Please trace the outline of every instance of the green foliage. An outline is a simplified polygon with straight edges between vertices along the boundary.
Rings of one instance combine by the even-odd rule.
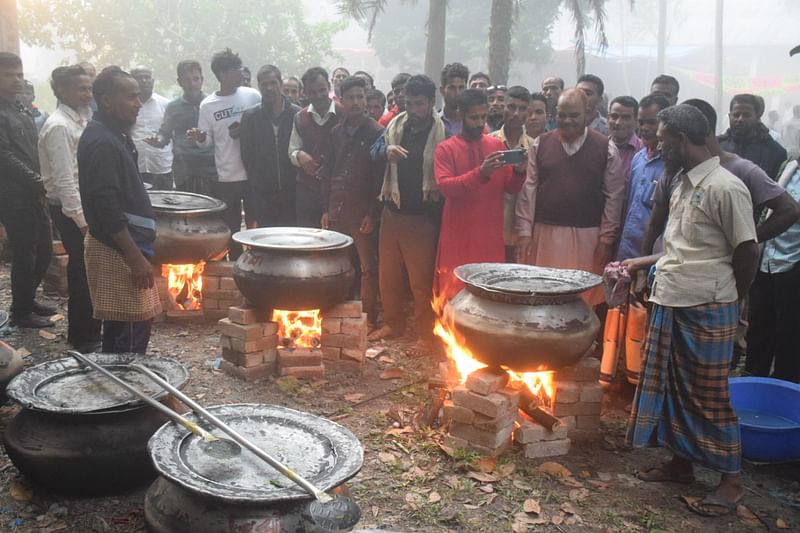
[[[100,67],[114,63],[129,68],[138,65],[150,66],[161,89],[174,86],[175,66],[181,59],[196,59],[204,65],[207,89],[215,84],[208,66],[213,52],[229,47],[238,53],[255,74],[260,65],[268,63],[276,64],[287,74],[297,74],[314,65],[331,63],[340,59],[332,54],[331,38],[345,26],[341,21],[310,24],[305,21],[302,3],[295,0],[238,0],[234,2],[218,2],[210,0],[144,0],[133,3],[115,0],[19,0],[21,38],[27,44],[62,48],[74,52],[76,60],[90,60]]]
[[[384,14],[377,16],[372,43],[383,65],[398,65],[398,69],[413,72],[421,72],[424,64],[427,6],[427,1],[414,4],[396,1],[386,3]],[[552,51],[550,37],[552,27],[558,15],[561,0],[538,0],[534,2],[520,2],[518,15],[514,18],[514,32],[512,36],[512,60],[510,81],[524,77],[532,66],[546,63]],[[471,71],[487,70],[490,11],[490,2],[450,2],[448,8],[445,62],[461,62],[469,66]]]

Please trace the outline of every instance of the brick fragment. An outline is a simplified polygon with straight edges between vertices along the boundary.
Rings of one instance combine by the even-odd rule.
[[[325,371],[324,365],[317,366],[291,367],[284,367],[280,369],[280,376],[293,376],[302,379],[315,379],[324,377]]]
[[[241,339],[245,341],[252,341],[264,337],[264,325],[259,323],[243,325],[234,323],[228,318],[219,320],[218,325],[222,334],[235,338]]]
[[[366,350],[366,335],[362,338],[358,336],[353,336],[342,334],[323,334],[321,340],[322,346],[333,346],[343,348]]]
[[[518,421],[521,425],[514,431],[515,441],[520,443],[525,444],[543,441],[558,440],[567,438],[569,429],[566,424],[560,423],[554,427],[553,432],[543,426],[533,421],[526,418],[521,418]]]
[[[514,424],[517,414],[516,410],[510,408],[510,410],[494,418],[490,418],[480,414],[475,414],[472,424],[478,429],[490,432],[498,432],[505,429],[507,427]]]
[[[362,314],[363,311],[362,306],[362,302],[359,300],[349,300],[327,309],[323,313],[323,321],[327,318],[359,318]]]
[[[323,356],[324,361],[338,361],[341,357],[341,348],[329,346],[322,346]]]
[[[359,362],[363,362],[365,359],[365,353],[366,349],[361,349],[341,348],[341,357]]]
[[[247,367],[253,367],[264,363],[264,350],[248,353],[243,353],[224,348],[222,350],[222,358],[238,366]]]
[[[471,424],[464,424],[456,422],[451,422],[448,429],[450,435],[463,439],[471,443],[491,449],[494,449],[499,447],[509,440],[513,431],[513,425],[510,425],[497,431],[484,431]]]
[[[454,449],[462,449],[471,450],[479,453],[484,456],[489,456],[496,457],[507,451],[510,447],[511,439],[496,448],[489,448],[472,443],[460,438],[450,435],[445,435],[444,440],[444,445]]]
[[[323,317],[321,325],[323,334],[337,334],[342,332],[342,318],[332,317]]]
[[[569,452],[571,445],[571,440],[568,438],[559,440],[544,441],[526,444],[524,447],[525,457],[533,459],[565,455]]]
[[[237,351],[244,353],[248,353],[266,349],[276,348],[278,339],[276,335],[261,337],[255,340],[247,341],[233,337],[228,336],[223,334],[224,335],[220,335],[220,344],[222,347]]]
[[[470,391],[463,385],[459,385],[453,389],[452,394],[453,403],[467,408],[491,418],[494,418],[503,413],[513,408],[509,397],[498,392],[495,392],[485,396],[474,393]]]
[[[341,318],[341,333],[347,335],[360,337],[362,335],[366,335],[367,325],[367,314],[363,312],[359,318]]]
[[[572,404],[578,402],[580,399],[581,387],[577,383],[571,382],[563,382],[559,381],[554,383],[554,399],[557,403],[566,404]]]
[[[244,367],[236,365],[228,361],[223,359],[220,364],[221,370],[233,376],[248,382],[251,382],[268,376],[274,374],[274,366],[266,363],[251,367]]]
[[[233,277],[233,268],[235,263],[231,261],[210,261],[205,264],[204,269],[204,275],[222,277]]]
[[[579,402],[572,404],[562,404],[557,401],[553,409],[553,414],[558,417],[572,415],[601,415],[601,402]]]
[[[475,412],[464,407],[455,405],[451,400],[446,400],[443,405],[444,423],[455,422],[466,424],[472,424],[475,417]]]
[[[321,365],[323,360],[323,355],[322,350],[316,349],[288,349],[284,348],[278,350],[278,362],[279,368],[295,366],[293,367],[316,366]]]
[[[509,376],[507,372],[501,369],[488,367],[485,367],[471,373],[467,378],[465,385],[471,391],[481,395],[487,395],[500,389],[505,387],[509,380]]]
[[[588,402],[595,403],[602,402],[604,394],[604,391],[602,387],[597,381],[593,383],[587,383],[582,386],[580,392],[580,402]]]
[[[228,306],[228,317],[233,323],[244,325],[267,322],[268,318],[268,313],[264,311],[260,311],[254,307],[244,305]]]

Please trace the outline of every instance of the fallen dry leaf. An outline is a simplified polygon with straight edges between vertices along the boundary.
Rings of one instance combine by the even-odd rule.
[[[51,316],[50,315],[49,321],[55,323],[65,319],[65,317],[61,314],[56,314]]]
[[[350,393],[352,394],[348,394],[344,395],[344,399],[349,402],[356,403],[360,401],[365,397],[365,393]]]
[[[52,340],[57,339],[58,335],[46,330],[42,329],[40,330],[39,331],[39,336],[47,340]]]
[[[378,361],[382,363],[389,364],[395,364],[396,362],[394,359],[388,356],[383,356],[378,357]]]
[[[453,448],[440,443],[438,443],[438,447],[447,455],[451,458],[454,458],[455,454],[455,450]]]
[[[513,463],[506,463],[501,465],[497,466],[494,473],[502,478],[508,477],[514,473],[516,469],[516,465]]]
[[[593,480],[587,480],[587,483],[591,486],[600,490],[604,490],[608,489],[610,485],[607,483],[601,481]]]
[[[377,506],[373,506],[372,505],[371,510],[373,517],[377,517],[380,511],[379,507]]]
[[[379,460],[385,463],[394,463],[397,461],[397,457],[393,454],[389,452],[379,452],[378,455]]]
[[[394,368],[389,368],[383,371],[380,375],[380,379],[384,380],[397,379],[402,378],[405,374],[404,369],[397,367],[392,367]]]
[[[567,486],[575,488],[581,488],[585,485],[573,477],[566,477],[559,479],[559,482]]]
[[[387,435],[391,435],[395,436],[405,434],[409,434],[414,433],[414,429],[410,426],[406,426],[401,428],[390,428],[383,432]]]
[[[541,508],[540,503],[536,500],[530,499],[526,499],[523,504],[523,511],[526,513],[541,514]]]
[[[23,358],[27,357],[32,354],[31,353],[27,348],[23,347],[20,348],[16,350],[16,352],[19,356]]]
[[[562,477],[560,478],[572,477],[572,472],[561,464],[556,462],[549,461],[542,463],[539,467],[540,471],[554,477]]]
[[[517,533],[524,533],[528,531],[528,528],[526,523],[519,521],[516,520],[512,523],[511,528],[512,532]]]
[[[428,501],[431,503],[436,503],[440,501],[441,501],[442,497],[441,496],[438,492],[434,491],[428,495]]]
[[[20,480],[15,479],[10,482],[10,494],[13,499],[17,501],[24,501],[26,502],[31,500],[33,496],[33,490],[28,486]]]
[[[195,394],[195,399],[200,400],[201,400],[205,397],[205,393],[200,393],[196,395]]]
[[[445,477],[445,483],[450,487],[455,490],[458,490],[460,487],[460,482],[458,477],[454,475],[449,475]]]
[[[465,502],[464,506],[466,509],[473,510],[478,509],[481,507],[478,505],[470,504],[466,504]]]
[[[482,485],[478,487],[479,490],[485,493],[489,494],[494,492],[494,489],[492,485],[488,484],[484,485]]]
[[[579,477],[586,479],[592,477],[592,473],[586,470],[584,470],[579,473]]]
[[[512,481],[512,485],[516,488],[521,490],[526,491],[532,490],[532,486],[529,484],[519,479],[515,479]]]
[[[480,472],[469,472],[467,476],[483,483],[490,483],[499,481],[500,478],[494,475],[488,473]]]
[[[184,331],[180,331],[176,336],[181,337],[187,337],[189,336],[189,332],[185,330]]]
[[[490,505],[498,495],[497,493],[494,493],[487,495],[486,499],[480,504],[482,505]]]
[[[777,518],[776,521],[776,527],[779,529],[788,529],[790,528],[786,521],[781,518]]]
[[[702,497],[692,496],[681,495],[680,498],[685,502],[687,506],[691,506],[693,503],[702,499]]]
[[[757,526],[761,523],[758,517],[746,506],[742,504],[739,504],[736,509],[736,514],[738,518],[749,525],[753,525]]]
[[[366,350],[365,354],[367,358],[372,359],[373,359],[385,351],[385,347],[380,346],[378,347],[371,347]]]
[[[401,478],[405,480],[413,480],[419,478],[424,478],[427,474],[427,472],[416,466],[415,466],[410,469],[402,474]]]
[[[478,470],[485,473],[489,473],[494,472],[497,466],[496,458],[489,456],[485,456],[479,458],[476,462],[476,466]]]
[[[573,515],[577,514],[577,513],[573,505],[569,502],[566,502],[561,505],[560,509],[565,513]]]
[[[554,515],[553,515],[551,519],[551,523],[554,525],[559,525],[563,523],[564,522],[565,514],[562,512],[560,512]]]
[[[577,502],[581,502],[585,500],[589,495],[588,489],[582,488],[570,490],[569,495],[570,500]]]
[[[575,525],[583,521],[581,519],[578,515],[570,515],[565,519],[564,524],[567,525]]]

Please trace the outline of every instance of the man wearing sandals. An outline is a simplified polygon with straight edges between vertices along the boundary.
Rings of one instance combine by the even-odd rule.
[[[639,477],[646,481],[692,482],[694,463],[722,473],[720,485],[704,498],[690,504],[691,510],[705,516],[721,516],[734,509],[744,493],[740,478],[741,448],[738,419],[730,403],[728,377],[738,319],[738,300],[747,293],[755,273],[758,250],[750,194],[742,182],[720,166],[718,157],[713,157],[705,143],[709,123],[698,109],[686,104],[659,111],[658,138],[662,157],[668,167],[680,168],[680,182],[670,199],[670,216],[664,236],[665,255],[659,259],[651,296],[652,308],[641,378],[634,400],[626,441],[634,447],[661,445],[673,452],[673,458],[663,465],[640,472]]]

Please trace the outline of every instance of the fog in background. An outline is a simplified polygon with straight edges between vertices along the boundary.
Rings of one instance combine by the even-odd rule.
[[[725,110],[733,94],[745,92],[759,94],[765,98],[768,110],[779,110],[783,121],[791,117],[791,107],[800,103],[800,56],[790,58],[787,51],[800,42],[797,24],[800,20],[800,0],[770,0],[764,1],[724,0],[723,101]],[[604,52],[597,51],[593,37],[588,40],[586,72],[596,74],[604,80],[609,99],[626,93],[639,99],[648,92],[650,82],[657,73],[658,0],[636,0],[632,9],[629,0],[606,0],[608,47]],[[667,4],[665,72],[678,78],[681,84],[680,99],[697,97],[714,102],[714,0],[669,0]],[[379,16],[373,43],[368,42],[366,28],[346,19],[332,38],[333,55],[324,59],[323,66],[330,68],[342,64],[352,71],[365,70],[375,75],[377,87],[386,91],[393,74],[411,67],[421,71],[425,59],[421,53],[403,59],[404,65],[378,56],[374,44],[389,31],[401,31],[419,42],[423,51],[428,1],[389,0],[387,12]],[[559,75],[570,85],[576,80],[572,20],[562,9],[544,40],[548,49],[533,63],[525,50],[513,49],[508,85],[521,84],[538,91],[542,79],[548,75]],[[37,86],[37,102],[43,110],[51,110],[55,101],[45,85],[50,72],[56,66],[81,59],[70,52],[23,45],[22,54],[28,76]],[[445,61],[463,61],[472,71],[487,71],[488,46],[482,47],[483,53],[453,52],[460,43],[455,42],[452,11],[475,5],[486,6],[487,14],[490,0],[450,0]],[[306,19],[311,22],[343,19],[332,0],[303,0]],[[488,15],[485,20],[464,21],[463,17],[456,23],[469,25],[460,32],[486,33]],[[280,57],[245,58],[254,73],[261,63],[283,64]],[[168,97],[179,91],[172,79],[161,79],[156,89]],[[206,70],[206,91],[215,90],[216,84],[208,67],[209,57],[199,57]],[[527,31],[525,25],[517,24],[514,30],[519,37]],[[535,13],[537,0],[522,0]],[[720,116],[720,131],[727,127],[727,117]],[[298,75],[302,72],[285,72],[285,75]],[[18,17],[26,17],[22,7]],[[174,57],[174,63],[186,57]]]

